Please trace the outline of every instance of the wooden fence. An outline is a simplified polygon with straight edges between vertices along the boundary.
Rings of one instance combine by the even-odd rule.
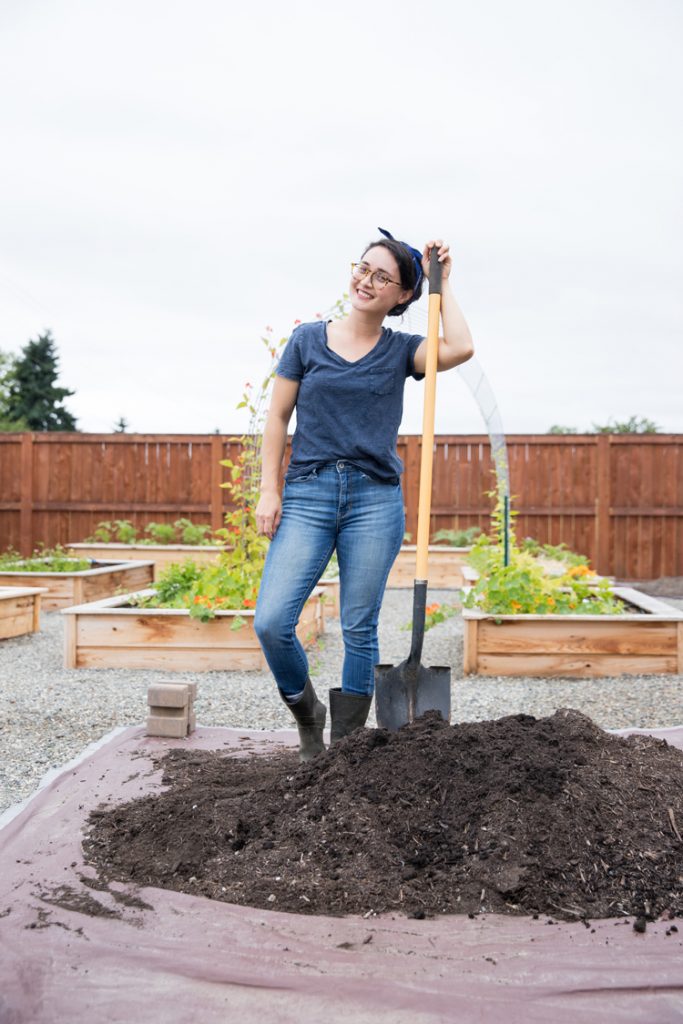
[[[27,554],[39,543],[51,546],[85,539],[103,519],[126,518],[141,526],[151,519],[168,523],[183,515],[218,528],[229,505],[228,493],[219,486],[225,472],[218,462],[237,453],[237,442],[221,435],[149,435],[66,433],[0,434],[0,551],[10,546]],[[541,542],[562,543],[589,556],[597,570],[628,580],[683,574],[683,435],[515,435],[507,438],[513,508],[517,511],[517,537],[532,536]],[[492,501],[485,495],[494,485],[488,437],[478,435],[436,437],[432,518],[432,529],[477,525],[487,531]],[[404,490],[408,531],[415,535],[421,438],[407,435],[399,437],[399,452],[405,464]]]

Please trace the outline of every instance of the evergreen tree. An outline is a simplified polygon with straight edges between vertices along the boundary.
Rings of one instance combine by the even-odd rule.
[[[28,428],[23,421],[14,421],[10,419],[7,406],[9,393],[9,386],[15,362],[15,358],[10,353],[6,353],[0,350],[0,432],[19,432]]]
[[[58,374],[58,358],[54,340],[49,329],[35,341],[31,340],[23,347],[8,376],[6,403],[6,417],[12,423],[24,423],[26,429],[38,431],[73,431],[77,430],[75,417],[63,406],[64,399],[74,394],[71,390],[56,385]]]

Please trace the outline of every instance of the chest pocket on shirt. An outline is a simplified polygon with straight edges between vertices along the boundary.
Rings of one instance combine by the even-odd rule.
[[[396,387],[396,370],[373,370],[370,374],[370,388],[373,393],[380,395],[384,395],[392,393]]]

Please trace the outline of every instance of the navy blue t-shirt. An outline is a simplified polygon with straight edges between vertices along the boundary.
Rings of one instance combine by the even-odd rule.
[[[357,361],[350,362],[327,346],[327,323],[320,321],[299,325],[291,335],[281,357],[277,370],[279,376],[300,382],[296,405],[297,421],[292,443],[292,455],[286,476],[290,481],[330,462],[345,460],[374,478],[384,482],[396,482],[404,469],[396,450],[397,438],[403,409],[404,383],[409,375],[420,381],[424,375],[414,372],[414,355],[423,338],[383,327],[381,337],[373,349]]]

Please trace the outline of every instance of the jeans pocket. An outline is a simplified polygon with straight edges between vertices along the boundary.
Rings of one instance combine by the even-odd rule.
[[[288,483],[291,485],[302,483],[317,479],[318,473],[317,468],[315,468],[308,473],[301,476],[298,476],[289,480]]]

